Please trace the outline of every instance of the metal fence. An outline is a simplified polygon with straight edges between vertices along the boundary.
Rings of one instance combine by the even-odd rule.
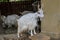
[[[0,2],[0,7],[1,13],[2,15],[15,14],[19,14],[19,12],[21,12],[25,10],[27,10],[32,11],[33,9],[32,5],[33,1],[21,1],[19,2]]]

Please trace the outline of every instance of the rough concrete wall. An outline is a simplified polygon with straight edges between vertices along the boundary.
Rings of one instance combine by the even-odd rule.
[[[41,26],[42,29],[42,33],[44,31],[48,33],[60,33],[60,0],[41,0],[42,2],[44,13],[45,16],[43,20],[42,21],[42,28]]]

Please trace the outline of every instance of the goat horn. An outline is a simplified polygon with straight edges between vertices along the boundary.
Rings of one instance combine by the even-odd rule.
[[[38,11],[39,9],[39,1],[38,3]]]

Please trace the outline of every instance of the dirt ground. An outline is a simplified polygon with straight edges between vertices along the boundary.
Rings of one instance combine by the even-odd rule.
[[[0,27],[0,40],[40,40],[40,39],[42,36],[40,36],[40,34],[37,35],[35,35],[32,37],[28,33],[23,33],[23,36],[19,38],[17,38],[17,28],[7,28],[7,29],[3,28]],[[39,35],[39,36],[38,35]],[[40,38],[39,38],[40,37]],[[41,40],[42,40],[42,39]]]
[[[0,40],[60,40],[60,39],[54,39],[49,36],[46,35],[41,33],[39,33],[33,36],[27,35],[28,34],[23,34],[23,36],[19,38],[18,39],[17,34],[0,34]]]
[[[0,28],[0,40],[60,40],[58,39],[49,38],[51,37],[41,33],[38,33],[35,35],[31,37],[28,33],[23,33],[23,36],[19,38],[17,38],[17,28],[10,28],[6,29]]]
[[[17,34],[7,34],[3,35],[0,35],[0,40],[50,40],[50,37],[43,34],[38,34],[31,37],[32,36],[29,36],[25,35],[19,38],[17,38]]]

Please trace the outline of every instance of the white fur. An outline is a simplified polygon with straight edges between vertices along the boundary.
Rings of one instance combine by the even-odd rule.
[[[40,18],[44,17],[43,10],[41,8],[38,12],[34,13],[29,13],[25,15],[22,16],[22,17],[17,20],[18,24],[18,36],[19,38],[19,33],[23,32],[23,30],[30,30],[31,32],[31,36],[33,36],[33,34],[32,30],[34,30],[34,34],[36,34],[35,29],[35,28],[37,25],[37,18],[40,17]],[[40,14],[38,14],[39,11]]]
[[[17,19],[20,17],[18,15],[14,14],[12,15],[8,15],[5,20],[4,23],[6,25],[8,25],[8,27],[12,27],[12,25],[15,25],[15,27],[17,23]]]

